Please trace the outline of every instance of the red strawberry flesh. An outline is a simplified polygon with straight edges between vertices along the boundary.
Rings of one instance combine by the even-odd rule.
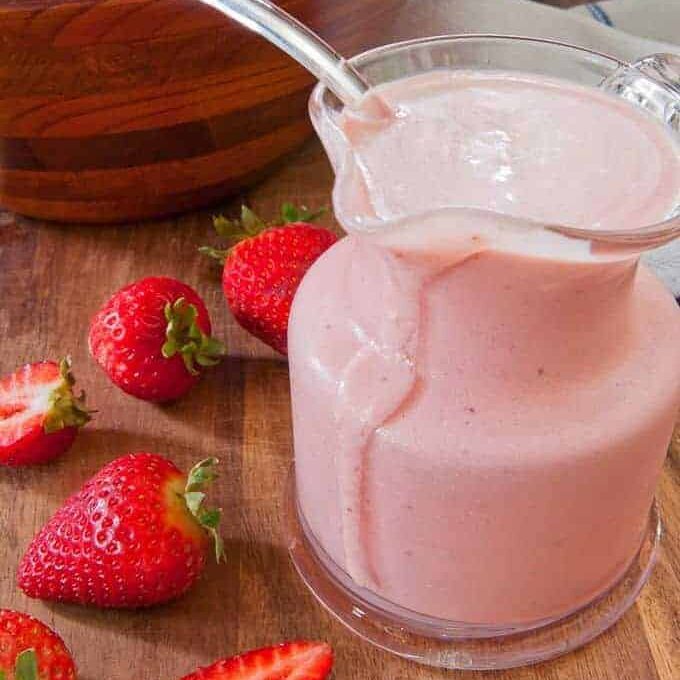
[[[280,227],[271,228],[234,246],[226,257],[223,275],[223,291],[233,315],[242,327],[283,354],[287,354],[287,328],[292,301],[303,276],[320,255],[336,242],[337,237],[327,229],[303,223],[295,223]]]
[[[13,680],[18,658],[33,649],[37,666],[39,680],[74,680],[76,676],[74,662],[60,637],[37,619],[22,613],[0,609],[0,677],[4,673],[6,680]]]
[[[185,499],[187,486],[186,478],[169,460],[155,454],[139,453],[119,458],[102,469],[54,515],[31,543],[19,566],[18,585],[28,596],[48,600],[111,607],[142,607],[162,603],[182,595],[195,581],[204,569],[209,541],[207,533],[189,509]]]
[[[198,294],[188,285],[168,277],[149,277],[126,286],[114,294],[94,317],[90,325],[89,342],[90,353],[115,384],[129,394],[141,399],[158,402],[172,401],[186,394],[198,380],[200,367],[217,363],[216,357],[224,353],[221,344],[210,338],[211,324],[207,308]],[[174,329],[190,335],[195,345],[195,352],[182,352],[185,344],[172,335]],[[194,367],[194,354],[198,366]]]
[[[333,652],[327,643],[299,641],[284,643],[280,645],[251,651],[216,663],[187,676],[181,680],[325,680],[330,674],[333,664]]]

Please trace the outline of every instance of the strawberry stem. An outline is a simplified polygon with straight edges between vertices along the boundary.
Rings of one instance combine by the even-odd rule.
[[[75,395],[73,391],[75,380],[71,371],[72,363],[70,357],[66,357],[60,361],[60,370],[62,378],[61,384],[53,390],[49,398],[48,412],[44,422],[44,429],[47,434],[52,433],[67,427],[81,427],[91,420],[91,414],[95,412],[86,408],[85,403],[85,394],[82,390],[79,395]]]
[[[327,212],[327,207],[322,207],[315,211],[311,211],[307,207],[303,205],[299,207],[292,203],[286,202],[281,207],[281,216],[279,224],[282,225],[298,222],[313,222]]]
[[[245,205],[242,205],[240,219],[231,220],[221,215],[213,216],[213,225],[217,235],[228,241],[229,245],[226,249],[219,249],[208,246],[199,247],[199,252],[223,263],[230,251],[236,244],[249,238],[256,236],[271,227],[300,222],[312,222],[328,211],[323,207],[315,211],[310,210],[304,206],[297,206],[291,202],[282,203],[278,220],[268,223],[263,220],[252,210]]]
[[[31,648],[23,651],[16,657],[14,676],[16,680],[38,680],[38,668],[35,650]]]
[[[199,253],[215,259],[223,264],[229,252],[229,249],[219,249],[208,246],[202,246],[198,248]]]
[[[193,467],[189,473],[183,496],[188,509],[202,527],[212,538],[214,543],[216,559],[219,564],[224,558],[224,543],[218,531],[222,510],[218,509],[207,508],[203,506],[206,495],[204,488],[218,477],[214,468],[219,462],[217,458],[210,458],[199,462]]]
[[[172,303],[166,303],[164,313],[167,321],[166,340],[162,348],[162,355],[166,358],[171,358],[178,354],[181,355],[188,372],[192,375],[200,374],[195,364],[204,367],[216,365],[226,353],[226,347],[222,342],[205,334],[197,323],[198,312],[195,305],[187,303],[184,298],[180,297]]]

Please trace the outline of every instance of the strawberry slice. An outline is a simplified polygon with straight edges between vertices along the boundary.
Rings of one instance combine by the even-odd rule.
[[[70,371],[72,362],[65,358],[60,364],[51,361],[44,361],[23,366],[12,374],[0,379],[0,465],[18,466],[47,462],[64,453],[72,444],[76,437],[78,429],[90,420],[90,415],[84,405],[84,395],[75,396],[73,391],[74,379]]]
[[[333,665],[333,652],[328,644],[319,642],[297,641],[255,650],[224,660],[219,661],[208,667],[200,669],[181,680],[323,680],[329,676]]]

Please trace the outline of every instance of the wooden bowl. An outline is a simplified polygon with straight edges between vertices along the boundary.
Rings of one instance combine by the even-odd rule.
[[[306,109],[312,78],[276,48],[195,0],[0,0],[0,205],[18,213],[51,220],[90,222],[127,221],[161,216],[210,204],[256,180],[268,168],[311,134]],[[356,27],[382,0],[282,0],[278,3],[315,28],[341,48],[356,44]]]

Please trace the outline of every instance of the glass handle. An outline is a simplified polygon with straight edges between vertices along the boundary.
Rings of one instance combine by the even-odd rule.
[[[602,88],[646,110],[670,129],[680,143],[680,57],[672,54],[654,54],[617,69],[600,84]],[[599,242],[608,247],[633,252],[640,252],[658,247],[680,236],[680,204],[665,222],[636,229],[598,231],[595,235],[587,230],[568,227],[554,227],[554,230],[573,237],[584,238]]]
[[[669,54],[655,54],[643,58],[632,64],[620,67],[601,84],[604,89],[615,94],[648,111],[669,127],[680,136],[680,56]]]

